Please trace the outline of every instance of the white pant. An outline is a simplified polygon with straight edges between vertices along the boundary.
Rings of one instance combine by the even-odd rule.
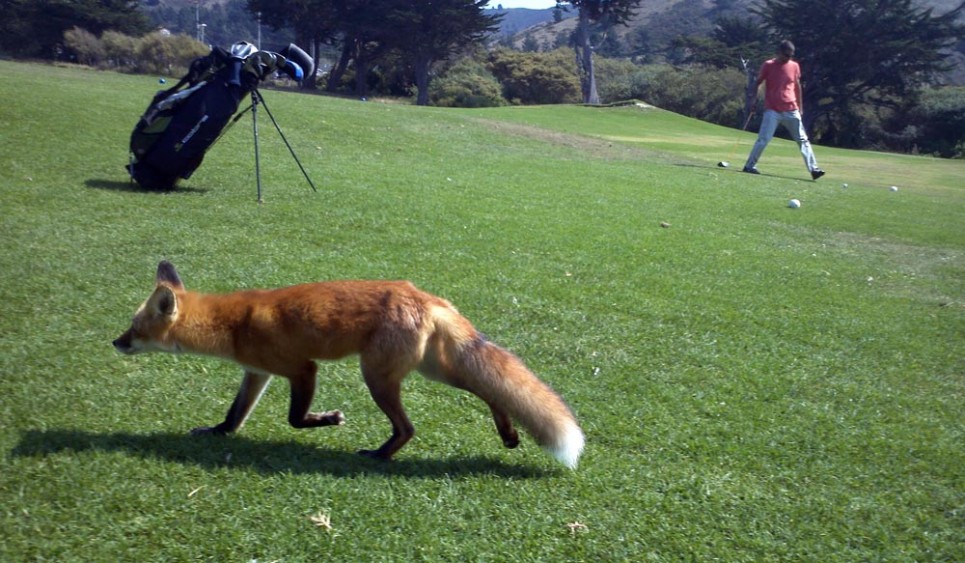
[[[745,164],[745,168],[754,168],[764,150],[773,137],[779,124],[784,126],[798,145],[808,170],[812,172],[819,169],[807,135],[805,131],[799,110],[780,112],[772,110],[766,110],[763,116],[757,140]]]

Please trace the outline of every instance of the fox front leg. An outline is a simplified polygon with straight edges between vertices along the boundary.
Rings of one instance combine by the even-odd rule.
[[[227,413],[225,420],[216,426],[208,427],[199,427],[192,430],[191,434],[197,435],[204,434],[212,434],[221,435],[234,432],[241,427],[261,397],[271,379],[271,375],[252,371],[246,371],[239,391]]]
[[[342,412],[337,410],[316,413],[308,412],[315,394],[317,382],[317,365],[313,362],[308,362],[298,376],[289,378],[290,384],[290,404],[288,422],[293,428],[308,428],[335,425],[341,425],[345,423],[345,418]]]

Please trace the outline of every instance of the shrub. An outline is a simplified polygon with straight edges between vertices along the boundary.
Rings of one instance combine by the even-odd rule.
[[[652,79],[655,67],[638,65],[628,60],[597,57],[594,62],[595,75],[601,102],[605,104],[634,99],[646,100],[648,94],[645,90],[646,86]]]
[[[921,123],[922,134],[918,136],[917,145],[919,152],[950,158],[965,158],[965,87],[942,87],[923,91],[920,103],[912,113],[912,118]]]
[[[154,32],[139,38],[131,37],[115,31],[105,31],[100,38],[77,26],[63,33],[65,46],[76,62],[102,68],[111,68],[131,72],[175,75],[184,74],[193,60],[208,53],[210,48],[188,36],[179,34],[174,35],[164,32]]]
[[[136,71],[141,73],[176,75],[185,73],[192,60],[209,52],[209,48],[192,38],[181,34],[171,35],[160,32],[155,32],[146,35],[138,40],[135,50],[136,56]]]
[[[136,55],[137,39],[119,32],[113,31],[105,31],[100,38],[106,52],[105,65],[116,69],[131,69],[135,67],[136,59]]]
[[[64,32],[64,44],[67,50],[71,52],[75,61],[81,64],[93,66],[98,66],[105,59],[106,53],[105,47],[101,40],[91,33],[76,26]]]
[[[494,75],[482,63],[470,58],[463,58],[450,67],[445,73],[433,79],[430,85],[430,100],[433,105],[448,107],[492,107],[506,105],[506,101],[501,92],[501,85]]]
[[[656,79],[651,85],[652,103],[665,109],[709,122],[728,125],[740,124],[740,113],[743,107],[746,79],[743,73],[735,69],[717,69],[700,65],[693,65],[684,68],[664,67],[657,74]]]
[[[596,74],[601,100],[608,103],[629,99],[639,99],[664,109],[706,121],[731,126],[740,126],[746,80],[743,73],[735,69],[717,69],[702,65],[690,65],[682,67],[667,65],[637,65],[628,61],[619,61],[600,58],[596,65]]]
[[[552,104],[577,102],[581,99],[579,82],[571,52],[567,49],[536,53],[523,53],[500,48],[490,53],[488,61],[490,70],[502,85],[504,97],[517,104]]]

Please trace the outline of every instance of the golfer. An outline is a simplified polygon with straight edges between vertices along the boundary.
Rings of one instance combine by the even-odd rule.
[[[756,104],[758,92],[762,83],[765,83],[765,109],[757,140],[743,169],[745,173],[759,174],[756,164],[764,150],[773,137],[779,124],[784,126],[798,145],[812,179],[816,180],[825,174],[818,166],[802,122],[803,100],[800,78],[801,74],[799,64],[791,59],[796,51],[792,41],[785,40],[780,43],[776,57],[764,62],[760,70],[756,85],[752,106]]]

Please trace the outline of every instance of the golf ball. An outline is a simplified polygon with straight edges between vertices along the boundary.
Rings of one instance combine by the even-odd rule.
[[[895,192],[899,191],[898,190],[898,187],[896,186],[890,186],[890,191]]]
[[[842,188],[848,188],[848,184],[847,183],[843,183],[842,186]]]
[[[166,82],[167,81],[163,78],[159,78],[159,83],[161,84],[165,84]]]
[[[797,199],[791,199],[788,204],[788,207],[794,209],[798,208],[801,206],[801,202]]]

